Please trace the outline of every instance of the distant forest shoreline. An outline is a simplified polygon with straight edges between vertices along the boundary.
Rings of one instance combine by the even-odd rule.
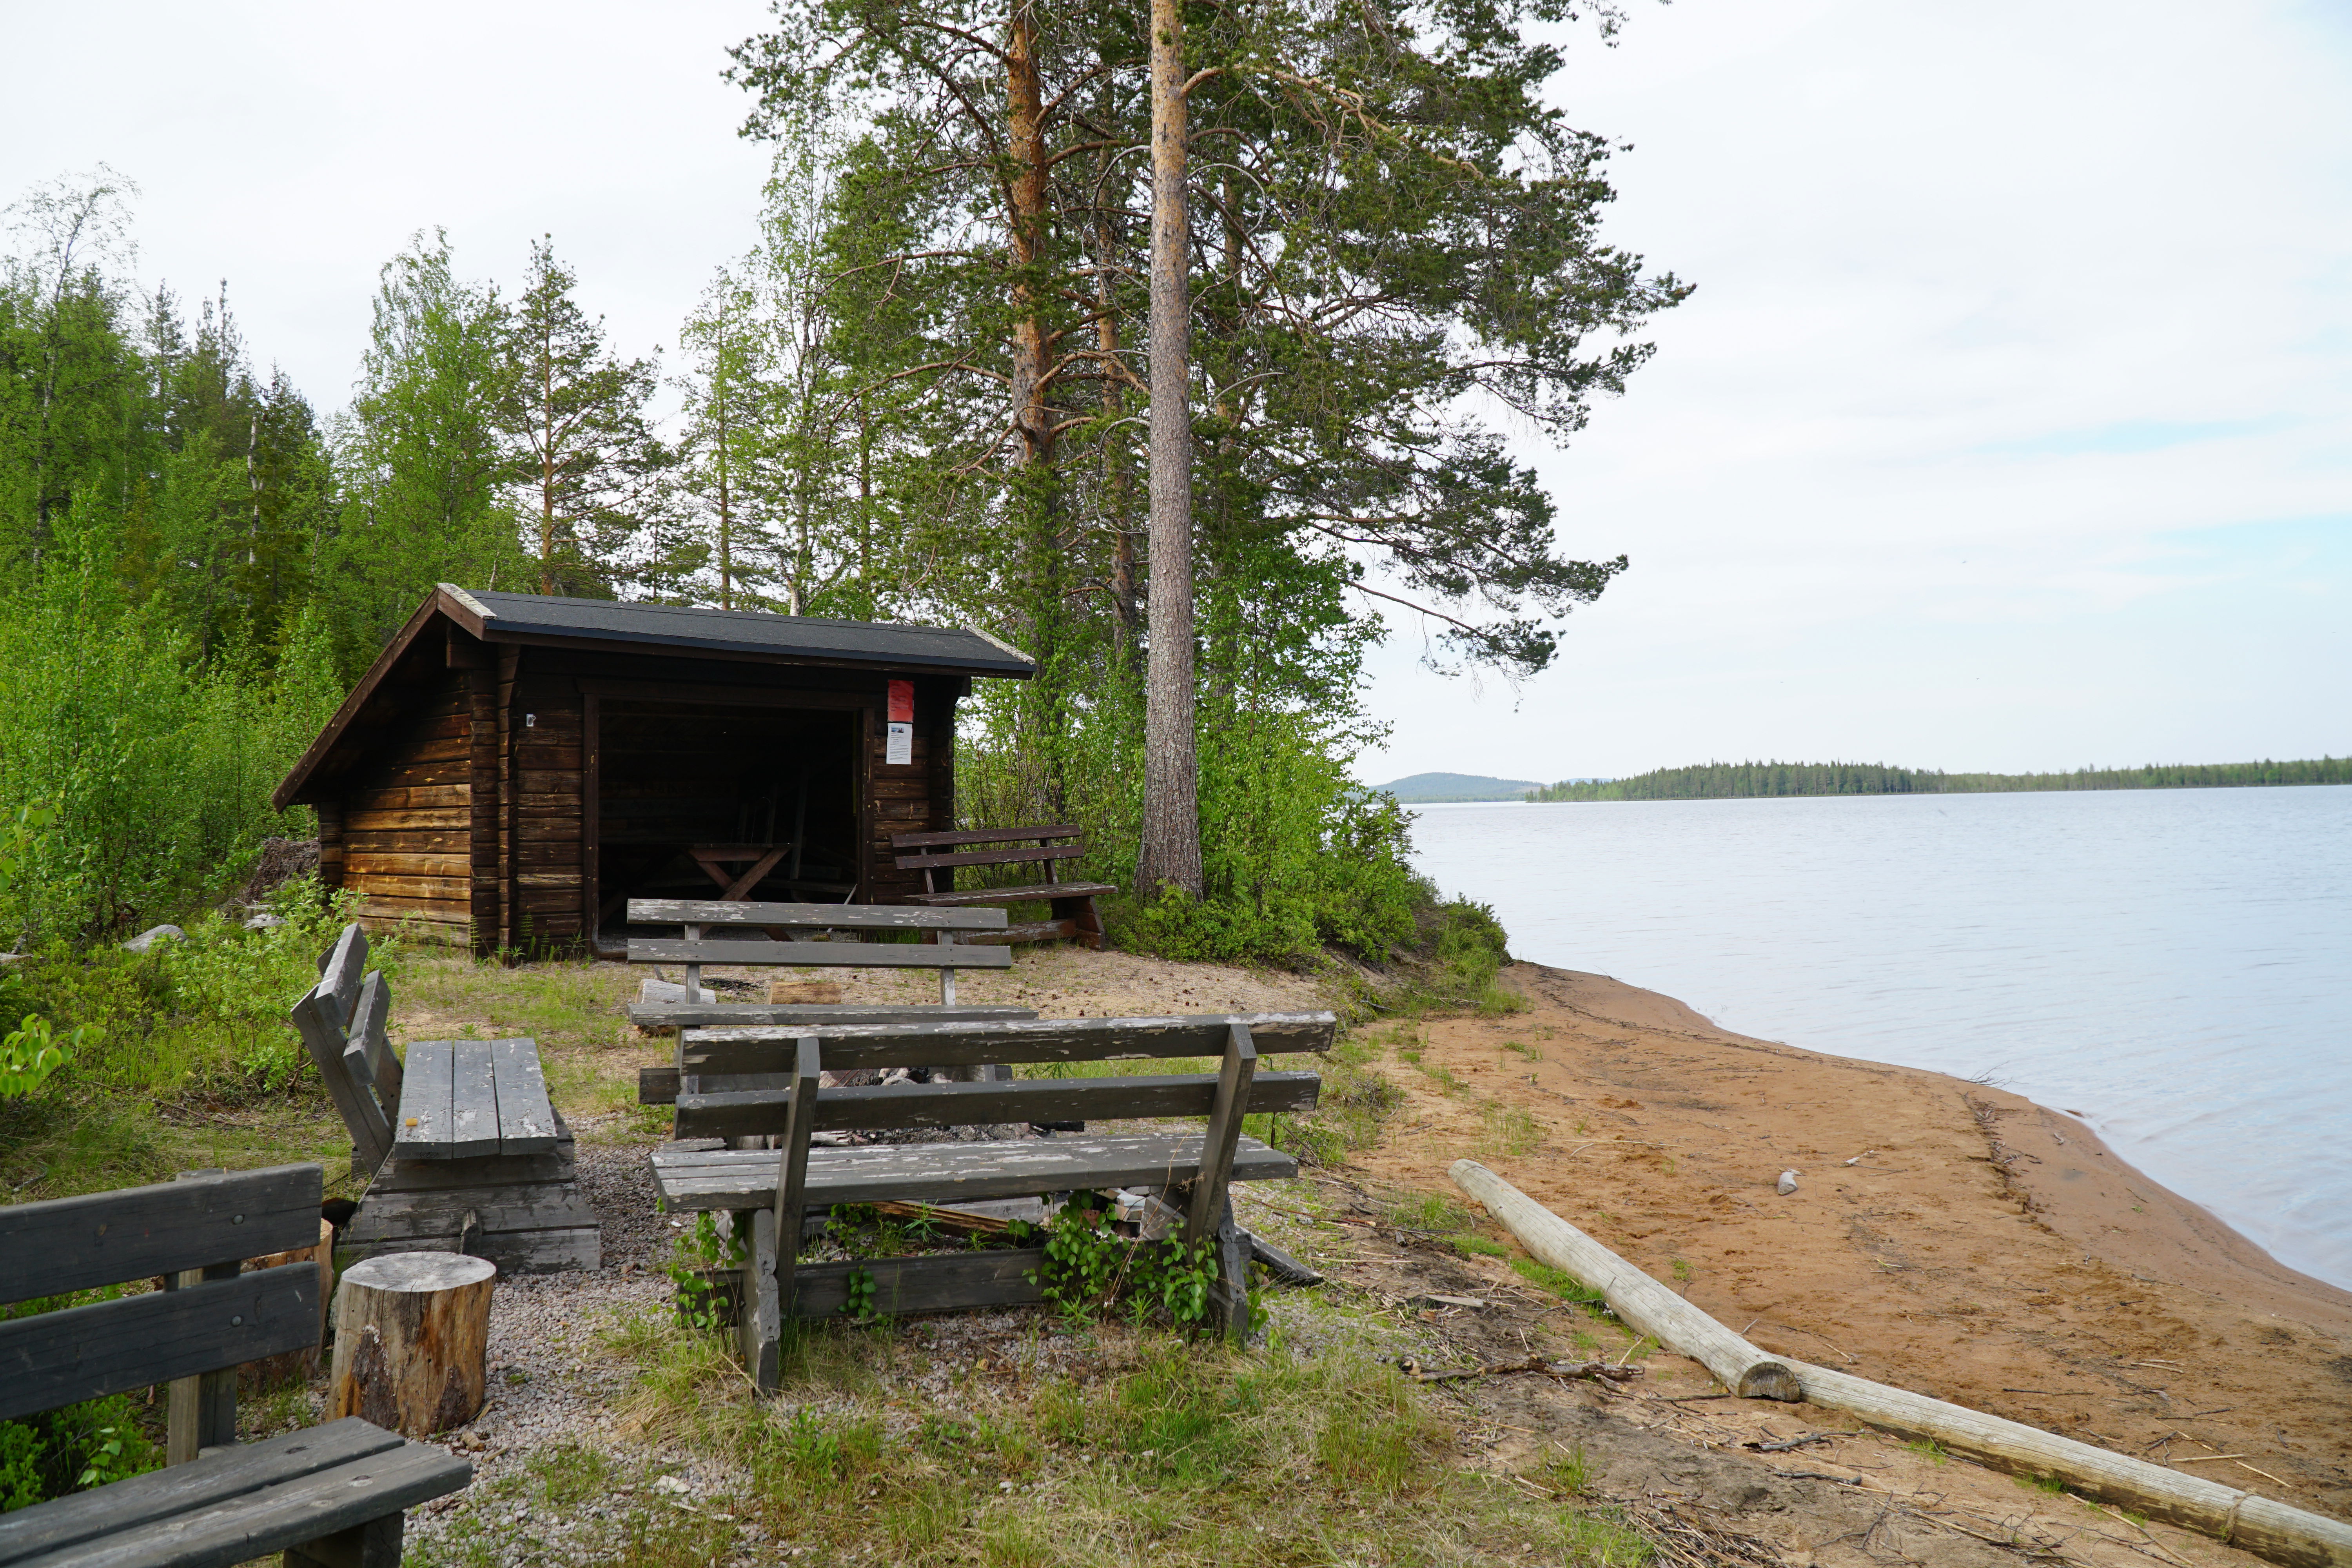
[[[1678,800],[1791,796],[2073,791],[2352,784],[2352,757],[2316,760],[2210,764],[2150,765],[2131,769],[2081,769],[2067,773],[2008,774],[1916,770],[1881,764],[1752,763],[1670,768],[1612,781],[1567,781],[1528,792],[1529,802]]]

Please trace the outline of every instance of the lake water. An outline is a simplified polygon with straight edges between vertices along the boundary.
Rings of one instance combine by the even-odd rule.
[[[2126,1158],[2302,1271],[2352,1289],[2352,785],[2259,788],[1422,807],[1414,831],[1419,863],[1443,888],[1494,905],[1519,958],[1609,975],[1679,999],[1728,1029],[1830,1053],[1994,1080],[2042,1104],[2081,1114]]]

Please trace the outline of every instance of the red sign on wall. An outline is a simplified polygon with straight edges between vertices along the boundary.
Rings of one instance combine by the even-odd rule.
[[[914,706],[913,685],[911,680],[893,679],[888,680],[887,721],[897,723],[911,723],[914,719]]]

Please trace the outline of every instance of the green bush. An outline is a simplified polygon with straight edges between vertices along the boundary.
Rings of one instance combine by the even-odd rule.
[[[6,1512],[156,1468],[162,1457],[140,1427],[129,1396],[116,1395],[36,1415],[22,1421],[0,1422],[0,1512]],[[26,1305],[44,1308],[53,1303],[37,1302]]]
[[[286,1016],[293,1002],[317,980],[317,960],[352,915],[355,896],[344,891],[329,898],[312,877],[288,882],[269,897],[269,908],[284,923],[250,931],[237,920],[212,912],[191,921],[182,941],[159,941],[144,954],[109,945],[79,952],[59,938],[0,977],[0,1019],[20,1017],[37,1006],[60,1029],[88,1029],[84,1043],[50,1080],[54,1090],[165,1095],[194,1089],[232,1100],[287,1092],[302,1078],[303,1050]],[[371,947],[371,966],[398,973],[399,944],[383,938]]]

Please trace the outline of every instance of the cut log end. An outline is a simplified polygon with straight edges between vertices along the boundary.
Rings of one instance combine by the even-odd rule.
[[[1776,1361],[1758,1362],[1743,1373],[1737,1392],[1742,1397],[1769,1399],[1790,1403],[1801,1402],[1804,1396],[1801,1380],[1792,1369]]]

